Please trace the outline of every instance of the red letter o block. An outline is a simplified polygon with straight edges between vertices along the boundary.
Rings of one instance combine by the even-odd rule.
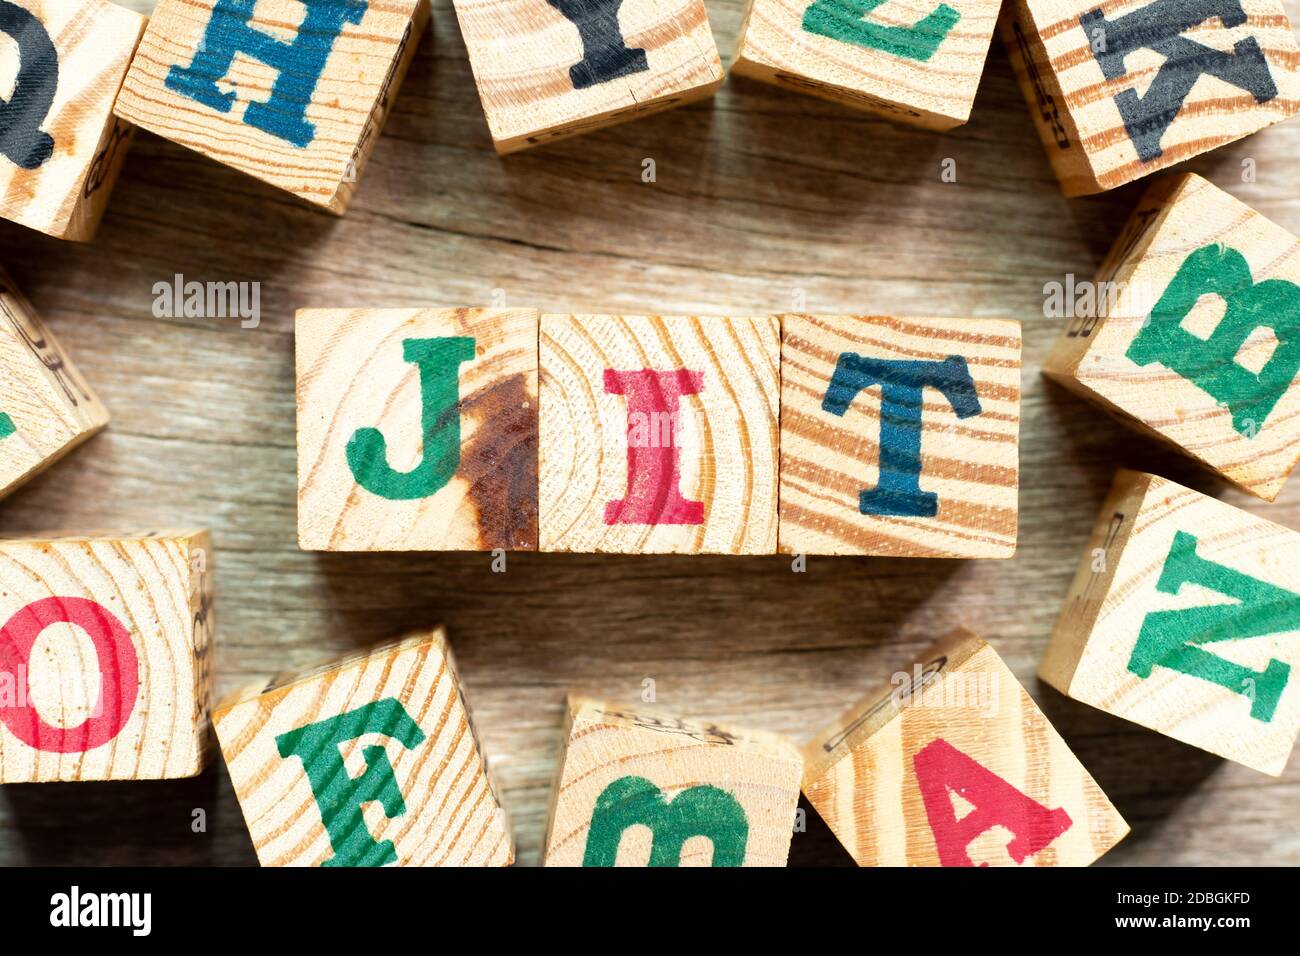
[[[138,659],[129,631],[110,611],[94,601],[75,597],[50,597],[33,602],[16,612],[0,629],[0,672],[14,675],[25,674],[26,688],[19,704],[0,706],[0,721],[18,738],[37,750],[62,753],[84,752],[112,740],[124,727],[132,712],[139,685]],[[55,727],[42,719],[30,701],[29,657],[34,644],[44,630],[55,623],[72,624],[82,629],[90,638],[96,650],[100,675],[100,693],[94,712],[80,725],[68,728]]]

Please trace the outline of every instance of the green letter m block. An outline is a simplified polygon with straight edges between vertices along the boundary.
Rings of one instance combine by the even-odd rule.
[[[1149,678],[1155,666],[1162,666],[1218,685],[1251,699],[1250,717],[1265,722],[1271,721],[1289,677],[1289,664],[1272,658],[1260,673],[1210,653],[1206,645],[1300,630],[1300,595],[1196,555],[1197,537],[1181,531],[1176,533],[1156,587],[1161,593],[1177,595],[1185,584],[1196,585],[1236,600],[1179,610],[1148,612],[1128,664],[1128,670],[1142,678]]]
[[[626,776],[611,783],[599,796],[592,815],[583,863],[583,867],[613,867],[616,862],[618,848],[624,832],[632,826],[644,825],[652,832],[651,867],[679,867],[682,847],[689,838],[700,836],[709,839],[713,846],[712,866],[717,867],[735,867],[743,865],[748,835],[748,823],[743,808],[731,794],[714,786],[700,785],[684,790],[669,802],[658,787],[642,777]]]

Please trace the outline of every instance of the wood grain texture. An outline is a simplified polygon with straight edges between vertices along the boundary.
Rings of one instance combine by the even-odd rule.
[[[335,747],[354,781],[363,774],[384,778],[382,759],[365,752],[375,745],[382,749],[402,803],[389,808],[367,793],[367,803],[352,822],[365,827],[362,843],[390,841],[397,866],[504,866],[514,861],[509,824],[493,789],[459,681],[452,652],[441,630],[416,635],[238,691],[220,702],[212,718],[230,777],[260,863],[264,866],[318,866],[346,855],[345,842],[358,836],[354,828],[328,829],[300,753],[282,756],[282,735],[353,713],[376,702],[396,701],[419,731],[405,742],[396,716],[378,724],[357,724],[365,731],[325,745]],[[353,809],[346,793],[329,801],[335,813]]]
[[[450,2],[437,0],[434,35],[427,34],[347,217],[337,220],[301,206],[282,193],[146,133],[138,137],[94,247],[58,242],[0,222],[0,255],[115,416],[101,437],[0,503],[0,532],[11,536],[50,527],[143,527],[165,520],[210,524],[217,544],[220,691],[445,621],[484,747],[497,771],[523,863],[539,861],[569,687],[612,700],[637,700],[648,676],[667,712],[782,733],[800,743],[959,622],[989,639],[1134,830],[1099,864],[1300,864],[1300,761],[1275,780],[1067,698],[1033,676],[1118,463],[1162,474],[1289,527],[1300,527],[1300,485],[1290,483],[1272,505],[1223,484],[1184,457],[1116,423],[1037,374],[1063,322],[1042,317],[1044,282],[1093,273],[1141,196],[1141,184],[1073,202],[1063,199],[1001,46],[995,43],[970,123],[941,137],[740,78],[711,100],[500,160],[494,154]],[[507,573],[494,575],[486,553],[324,555],[297,550],[293,318],[295,309],[361,303],[405,307],[494,302],[565,312],[784,313],[1017,316],[1025,334],[1019,550],[1009,562],[809,558],[806,574],[791,573],[789,557],[510,554]],[[221,761],[192,781],[0,787],[0,863],[254,865],[256,855]],[[1290,232],[1300,231],[1300,123],[1283,123],[1197,159],[1192,167]],[[179,272],[191,280],[262,281],[262,324],[246,330],[233,318],[154,318],[152,285]],[[852,863],[811,808],[791,846],[792,865]],[[732,54],[744,8],[740,0],[707,0],[722,54]],[[956,159],[958,182],[941,181],[941,160]],[[1245,157],[1258,161],[1257,182],[1240,181]],[[644,158],[657,160],[657,182],[641,181]],[[194,808],[206,810],[207,832],[191,830]]]
[[[1181,18],[1195,19],[1192,3],[1134,0],[1100,4],[1092,0],[1012,0],[1002,15],[999,28],[1052,165],[1067,196],[1078,196],[1110,189],[1218,147],[1293,116],[1300,110],[1300,52],[1283,4],[1277,0],[1242,0],[1239,8],[1245,19],[1228,26],[1216,14],[1178,33],[1184,45],[1172,59],[1152,47],[1169,43],[1163,31]],[[1192,76],[1219,51],[1227,53],[1253,41],[1266,64],[1241,86],[1212,75]],[[1134,129],[1144,129],[1158,141],[1141,148],[1128,129],[1118,104],[1121,97],[1134,97]],[[1149,23],[1124,22],[1123,17],[1145,10]],[[1104,20],[1080,21],[1095,11],[1104,12]],[[1108,54],[1114,65],[1105,73],[1101,64]],[[1193,84],[1184,97],[1178,95],[1185,81]],[[1165,124],[1171,111],[1174,116],[1157,138],[1153,134]],[[1224,7],[1235,20],[1237,11]]]
[[[825,35],[804,27],[813,0],[752,0],[731,66],[733,73],[808,93],[925,128],[945,131],[968,121],[998,16],[999,3],[988,0],[945,0],[943,5],[956,16],[931,55],[923,58],[880,47],[891,40],[876,41],[876,46]],[[931,0],[907,0],[885,3],[861,13],[870,4],[823,0],[819,7],[845,25],[867,23],[890,30],[911,30],[942,6]]]
[[[584,552],[762,554],[776,551],[780,323],[776,317],[543,315],[541,324],[540,515],[542,550]],[[644,412],[633,385],[610,385],[609,374],[646,372],[691,377],[691,383],[649,387],[656,405]],[[655,472],[666,455],[672,463]]]
[[[212,691],[212,651],[215,626],[212,609],[213,551],[208,531],[151,531],[138,534],[86,536],[72,534],[0,540],[0,620],[3,624],[5,709],[0,724],[0,783],[66,781],[175,779],[198,775],[208,763],[211,747],[209,719]],[[97,635],[117,627],[121,645]],[[33,619],[23,617],[36,601],[43,603]]]
[[[1009,558],[1016,551],[1019,474],[1021,334],[1018,322],[991,320],[791,315],[783,317],[781,431],[780,550],[800,554],[849,554],[927,557]],[[879,381],[851,395],[842,416],[824,408],[843,355],[886,361],[944,363],[954,356],[966,365],[979,409],[959,408],[930,381],[920,396],[920,493],[938,495],[933,516],[864,512],[860,493],[882,487],[881,450],[888,447],[883,428],[898,428],[900,417],[916,413],[915,399],[895,396],[892,382],[887,406]]]
[[[786,866],[793,831],[803,762],[797,747],[778,735],[723,727],[670,716],[644,704],[628,708],[579,697],[571,699],[548,827],[544,862],[545,866]],[[645,787],[651,798],[621,789],[629,785]]]
[[[537,546],[537,384],[538,312],[526,309],[302,310],[295,321],[299,468],[298,546],[310,550],[357,551],[394,550],[535,550]],[[395,500],[359,484],[348,455],[361,429],[377,428],[385,441],[385,466],[400,474],[416,473],[435,452],[436,435],[453,433],[441,407],[426,431],[421,366],[403,357],[407,341],[470,338],[474,358],[453,365],[458,384],[454,429],[460,439],[450,479],[430,495]]]
[[[1150,434],[1173,444],[1242,488],[1270,501],[1275,499],[1300,455],[1300,374],[1260,419],[1236,415],[1217,386],[1213,394],[1203,386],[1217,367],[1239,376],[1258,389],[1261,371],[1274,359],[1283,369],[1291,361],[1279,340],[1289,338],[1291,323],[1300,321],[1300,240],[1199,176],[1190,175],[1157,181],[1143,198],[1096,281],[1114,283],[1114,294],[1105,298],[1105,315],[1079,316],[1069,323],[1044,366],[1046,374]],[[1177,350],[1160,350],[1167,361],[1150,361],[1144,351],[1141,364],[1127,354],[1179,274],[1200,259],[1212,263],[1201,283],[1217,293],[1197,301],[1180,323],[1194,338]],[[1221,351],[1205,345],[1229,307],[1251,328],[1241,343],[1225,328],[1225,340],[1232,346]],[[1219,264],[1238,253],[1244,260],[1250,278],[1234,276]],[[1243,309],[1247,297],[1264,281],[1276,288],[1270,298]],[[1169,366],[1171,362],[1196,377],[1187,377]],[[1172,322],[1181,309],[1168,308]],[[1206,258],[1207,247],[1218,247]]]
[[[0,216],[63,240],[89,241],[94,235],[132,138],[132,128],[113,117],[113,105],[147,21],[139,13],[103,0],[17,0],[16,6],[37,20],[55,51],[53,95],[43,116],[36,115],[41,97],[30,90],[41,85],[34,71],[51,69],[51,64],[35,61],[30,51],[24,63],[18,43],[10,39],[0,49],[0,75],[23,81],[29,90],[20,103],[14,91],[11,111],[35,118],[40,130],[53,140],[43,158],[29,155],[20,162],[10,153],[0,158]],[[21,123],[10,117],[11,150],[21,141],[11,133]]]
[[[4,373],[0,383],[0,411],[5,417],[0,423],[0,497],[6,494],[99,432],[109,422],[108,412],[38,316],[30,302],[19,291],[11,278],[0,268],[0,367]]]
[[[1295,647],[1300,613],[1300,534],[1154,475],[1120,471],[1098,517],[1038,674],[1047,682],[1076,699],[1273,776],[1283,773],[1300,729],[1300,682],[1292,678],[1300,659]],[[1283,591],[1254,595],[1203,562],[1210,562]],[[1174,572],[1175,549],[1181,543],[1193,549],[1183,557],[1198,564],[1186,582]],[[1215,627],[1224,603],[1233,606],[1226,619],[1227,639]],[[1155,657],[1157,664],[1144,674],[1138,659]],[[1155,654],[1139,649],[1170,638]],[[1269,619],[1260,621],[1261,604]]]
[[[804,793],[859,865],[1010,865],[1065,866],[1090,864],[1122,839],[1130,828],[991,646],[968,631],[959,630],[920,655],[915,662],[820,733],[805,747]],[[1017,792],[1002,791],[983,769]],[[982,769],[962,765],[962,755]],[[1028,810],[1024,798],[1039,806]]]
[[[504,154],[658,112],[709,96],[723,83],[724,73],[703,0],[555,0],[455,0],[454,8],[495,148]],[[634,52],[620,53],[626,64],[597,67],[579,80],[570,71],[589,61],[578,27],[560,9],[568,9],[576,19],[596,21],[605,7],[613,11],[627,51],[641,51],[644,60]],[[598,64],[613,57],[609,49],[598,45],[591,55]],[[605,42],[617,50],[609,35],[614,28],[604,28]]]
[[[429,16],[428,0],[368,0],[358,22],[344,24],[313,87],[311,73],[294,63],[294,84],[308,83],[310,100],[302,109],[302,117],[312,128],[307,142],[300,144],[245,121],[249,104],[267,102],[284,73],[257,58],[242,43],[218,89],[235,97],[225,113],[167,85],[172,67],[190,68],[203,44],[214,50],[224,39],[208,32],[218,0],[162,0],[154,12],[116,103],[117,116],[340,215],[347,207],[409,65]],[[287,46],[298,42],[305,12],[299,0],[259,0],[246,26]],[[281,90],[295,107],[301,93]],[[225,31],[238,31],[241,26],[232,16]],[[311,42],[321,43],[322,30]]]

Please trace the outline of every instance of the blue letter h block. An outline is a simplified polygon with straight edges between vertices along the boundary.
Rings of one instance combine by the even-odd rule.
[[[267,101],[247,104],[243,122],[298,147],[307,147],[314,138],[315,126],[306,119],[306,110],[334,44],[345,23],[359,24],[367,9],[367,0],[301,0],[308,10],[293,42],[287,43],[250,26],[257,0],[217,0],[194,58],[189,67],[172,66],[164,82],[167,88],[225,114],[231,110],[236,96],[234,91],[222,92],[216,84],[228,74],[236,54],[243,54],[279,71]]]

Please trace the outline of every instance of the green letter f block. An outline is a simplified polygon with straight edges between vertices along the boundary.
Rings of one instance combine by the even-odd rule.
[[[321,865],[331,867],[374,867],[397,862],[396,850],[391,840],[375,841],[367,828],[361,809],[365,803],[378,802],[389,819],[403,815],[407,810],[383,745],[366,746],[362,752],[366,768],[357,778],[349,777],[339,746],[366,734],[380,735],[397,740],[409,750],[424,741],[425,735],[400,702],[390,696],[359,708],[279,735],[275,740],[281,757],[297,756],[301,759],[335,855]]]

